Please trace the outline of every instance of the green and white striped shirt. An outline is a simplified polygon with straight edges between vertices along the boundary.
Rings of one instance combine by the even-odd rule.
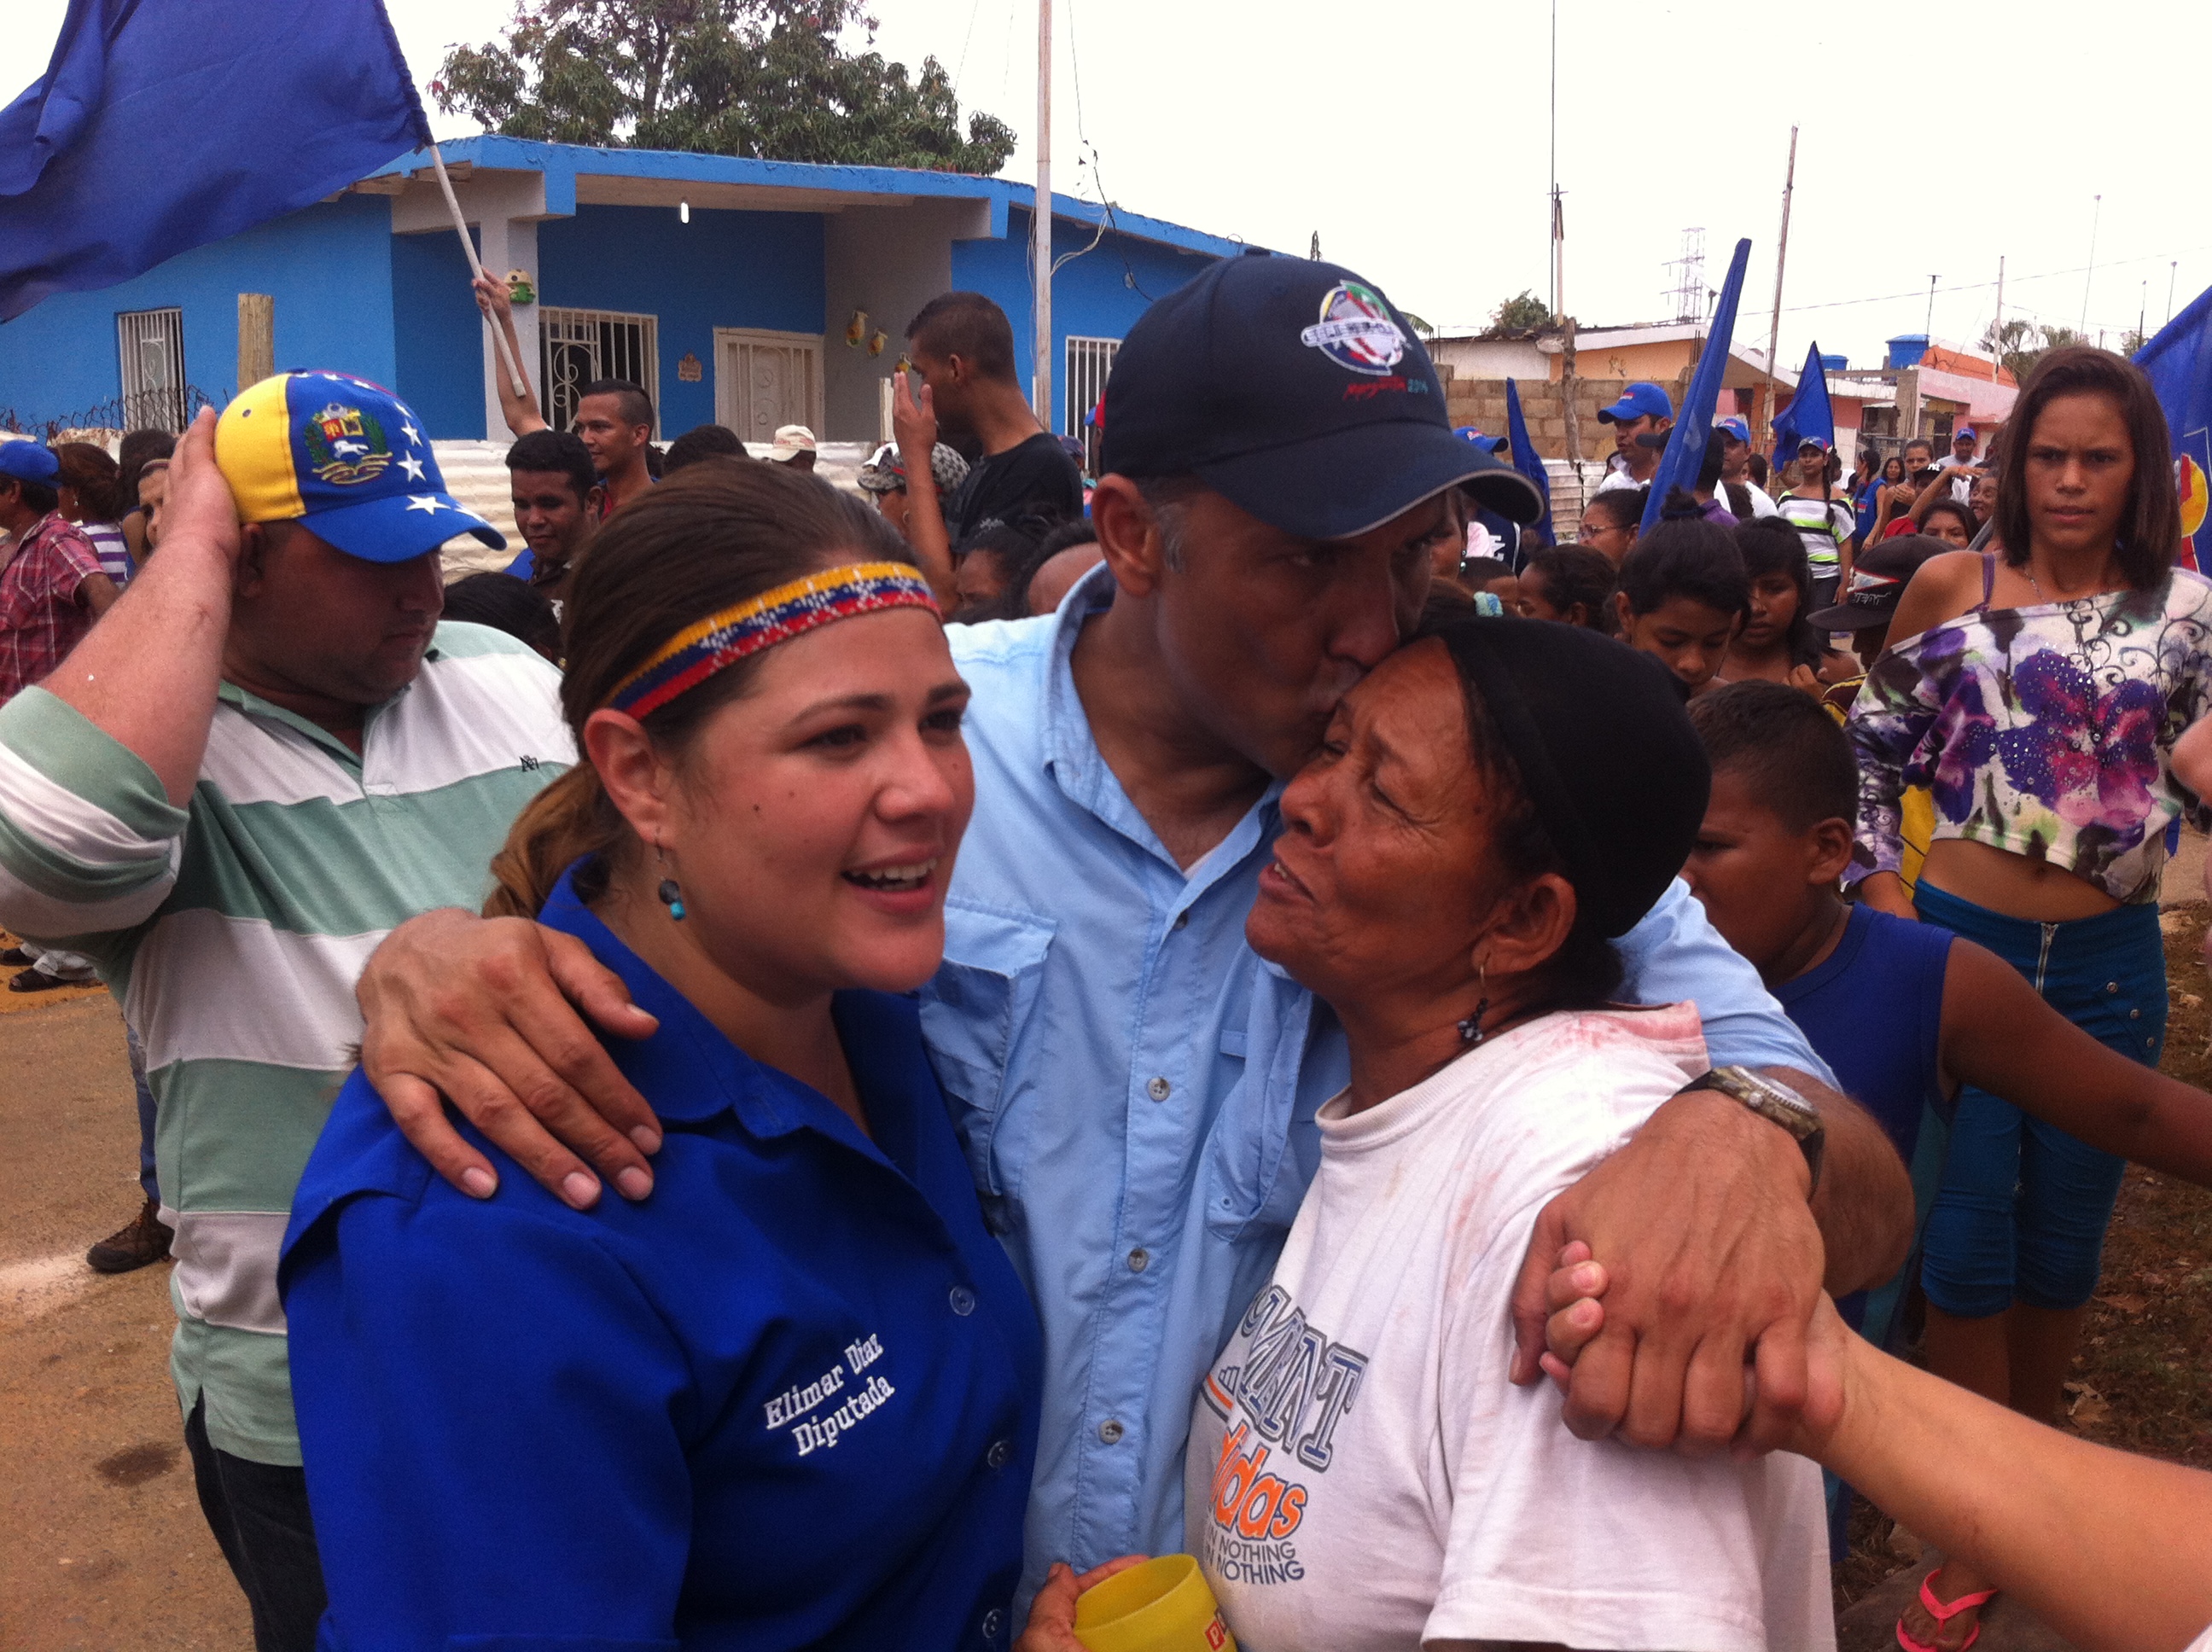
[[[553,668],[517,641],[478,625],[441,624],[415,682],[367,716],[359,756],[321,728],[226,683],[221,686],[201,774],[188,809],[173,806],[149,765],[59,699],[32,689],[0,708],[0,923],[21,934],[91,957],[143,1044],[158,1110],[157,1159],[164,1218],[176,1228],[172,1295],[179,1319],[171,1366],[185,1412],[204,1396],[208,1436],[218,1449],[255,1462],[300,1464],[276,1271],[293,1193],[362,1032],[353,988],[366,959],[392,927],[439,905],[477,906],[489,887],[488,865],[523,805],[574,759]]]

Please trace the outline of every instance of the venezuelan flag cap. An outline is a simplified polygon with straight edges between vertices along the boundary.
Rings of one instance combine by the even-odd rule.
[[[222,413],[216,435],[216,459],[246,523],[300,519],[313,534],[344,553],[374,563],[410,561],[465,531],[497,550],[506,545],[502,534],[459,505],[446,490],[431,445],[413,413],[391,392],[365,380],[334,372],[295,370],[279,374],[244,390]]]

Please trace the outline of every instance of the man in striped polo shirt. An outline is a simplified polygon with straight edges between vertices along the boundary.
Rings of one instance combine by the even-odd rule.
[[[501,536],[452,501],[417,420],[387,391],[337,373],[291,373],[264,380],[189,431],[174,459],[162,551],[47,682],[0,708],[0,924],[91,957],[144,1044],[157,1107],[161,1218],[174,1229],[173,1366],[204,1510],[252,1606],[258,1648],[308,1652],[324,1600],[291,1402],[276,1267],[292,1194],[362,1030],[353,990],[362,963],[389,929],[413,914],[481,900],[489,860],[522,805],[574,758],[552,667],[518,641],[473,625],[443,625],[439,544],[464,531],[497,548]]]

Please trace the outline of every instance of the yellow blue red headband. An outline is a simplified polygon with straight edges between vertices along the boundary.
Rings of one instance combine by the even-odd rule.
[[[838,567],[780,586],[684,629],[653,653],[644,665],[617,685],[607,707],[641,719],[742,659],[837,620],[898,607],[919,607],[940,612],[932,589],[913,565],[883,562]]]

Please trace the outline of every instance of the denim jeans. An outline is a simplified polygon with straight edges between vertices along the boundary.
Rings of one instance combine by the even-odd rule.
[[[249,1461],[215,1449],[206,1435],[204,1397],[185,1420],[185,1436],[203,1513],[250,1605],[257,1652],[313,1652],[326,1598],[302,1469]]]
[[[140,1135],[139,1148],[139,1181],[146,1197],[158,1205],[160,1197],[156,1175],[155,1139],[157,1107],[148,1080],[143,1048],[136,1033],[126,1028],[128,1058],[134,1083]]]
[[[1941,1184],[1927,1225],[1922,1280],[1929,1302],[1954,1316],[1979,1318],[2002,1313],[2014,1303],[2063,1312],[2085,1304],[2098,1284],[2103,1240],[2119,1189],[2124,1161],[2098,1151],[1984,1090],[1962,1089]],[[2124,906],[2088,919],[2049,924],[2009,918],[1935,889],[1923,879],[1914,897],[1922,918],[1995,951],[2020,970],[2051,1006],[2107,1047],[2144,1065],[2155,1066],[2161,1049],[2168,1011],[2163,947],[2156,904]]]

